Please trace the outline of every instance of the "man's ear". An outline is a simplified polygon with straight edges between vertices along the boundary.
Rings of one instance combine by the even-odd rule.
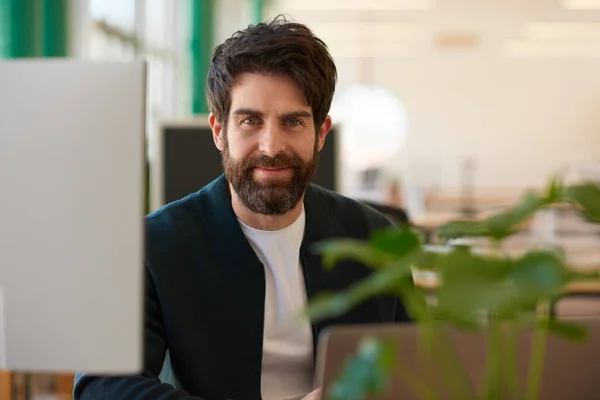
[[[224,147],[223,141],[224,139],[223,131],[223,127],[221,123],[217,119],[213,113],[209,113],[209,124],[211,128],[213,137],[214,145],[220,150],[218,151],[223,151]]]
[[[331,116],[327,115],[324,122],[322,124],[319,128],[318,133],[317,131],[318,137],[318,149],[320,152],[324,145],[326,137],[330,130],[332,126],[332,121]]]

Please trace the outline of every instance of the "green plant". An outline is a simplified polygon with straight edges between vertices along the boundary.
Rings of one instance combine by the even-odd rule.
[[[318,298],[309,305],[308,315],[314,321],[342,315],[360,303],[374,296],[394,294],[402,300],[412,318],[417,324],[421,337],[423,357],[435,351],[439,372],[454,400],[514,398],[538,400],[544,361],[545,345],[548,334],[554,334],[570,340],[585,340],[587,331],[581,326],[550,317],[548,306],[564,292],[565,286],[580,280],[598,279],[598,273],[579,273],[568,267],[562,254],[551,249],[532,249],[516,257],[501,252],[501,242],[517,233],[534,214],[542,209],[557,206],[573,208],[595,222],[600,222],[600,185],[593,183],[565,186],[555,178],[543,194],[527,193],[516,206],[482,221],[454,221],[439,229],[438,236],[444,240],[479,237],[489,239],[491,246],[483,249],[464,246],[446,246],[443,251],[435,251],[424,245],[419,232],[409,227],[398,227],[374,233],[368,240],[335,239],[318,244],[325,264],[330,269],[343,259],[357,260],[374,269],[369,277],[343,292]],[[422,399],[439,399],[424,377],[410,372],[399,360],[394,360],[390,346],[369,339],[349,363],[327,399],[360,399],[383,390],[392,367],[401,372],[404,379]],[[485,378],[479,387],[472,387],[446,330],[449,326],[457,329],[485,330],[487,337]],[[523,327],[533,327],[534,331],[527,382],[520,383],[516,371],[517,336]],[[435,292],[436,302],[428,301],[428,289],[415,285],[412,277],[415,270],[433,271],[441,282]]]

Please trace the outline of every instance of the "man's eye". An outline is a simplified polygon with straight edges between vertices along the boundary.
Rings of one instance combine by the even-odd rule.
[[[245,124],[256,124],[258,123],[258,119],[255,117],[248,117],[246,118],[245,118],[241,121]]]
[[[293,127],[295,127],[303,125],[302,121],[298,119],[291,119],[293,120],[288,120],[287,125]]]

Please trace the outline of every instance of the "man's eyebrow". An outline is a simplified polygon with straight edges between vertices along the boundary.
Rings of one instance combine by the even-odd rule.
[[[241,108],[233,111],[233,115],[254,115],[261,116],[264,114],[263,113],[257,110],[252,109],[248,108]]]
[[[283,119],[291,119],[304,117],[309,118],[313,117],[311,116],[313,115],[309,112],[305,111],[295,111],[297,112],[292,112],[283,114],[281,117]]]

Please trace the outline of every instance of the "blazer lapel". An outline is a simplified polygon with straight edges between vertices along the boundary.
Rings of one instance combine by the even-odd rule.
[[[201,191],[200,198],[207,239],[209,243],[209,265],[203,266],[211,269],[213,276],[218,277],[212,281],[222,282],[222,289],[215,300],[215,304],[221,304],[214,311],[220,315],[214,319],[225,318],[232,322],[229,329],[220,331],[219,339],[240,358],[236,360],[226,360],[232,362],[231,370],[238,371],[232,375],[240,378],[240,382],[230,382],[235,387],[244,387],[253,386],[254,393],[260,393],[262,354],[264,327],[265,285],[264,267],[256,255],[241,228],[231,205],[228,184],[223,175]]]
[[[326,285],[327,272],[324,268],[322,262],[322,257],[314,249],[315,245],[325,239],[331,237],[329,215],[325,200],[311,183],[307,188],[304,199],[304,203],[306,218],[305,231],[300,253],[308,301],[310,303],[314,298],[322,292]],[[314,355],[316,360],[318,337],[324,326],[321,322],[312,325]]]
[[[263,268],[262,264],[255,253],[245,236],[240,226],[231,204],[231,198],[229,192],[229,187],[226,178],[222,175],[206,187],[203,196],[201,196],[203,214],[203,218],[210,229],[210,240],[212,247],[217,255],[223,260],[223,267],[235,269],[253,267]]]

